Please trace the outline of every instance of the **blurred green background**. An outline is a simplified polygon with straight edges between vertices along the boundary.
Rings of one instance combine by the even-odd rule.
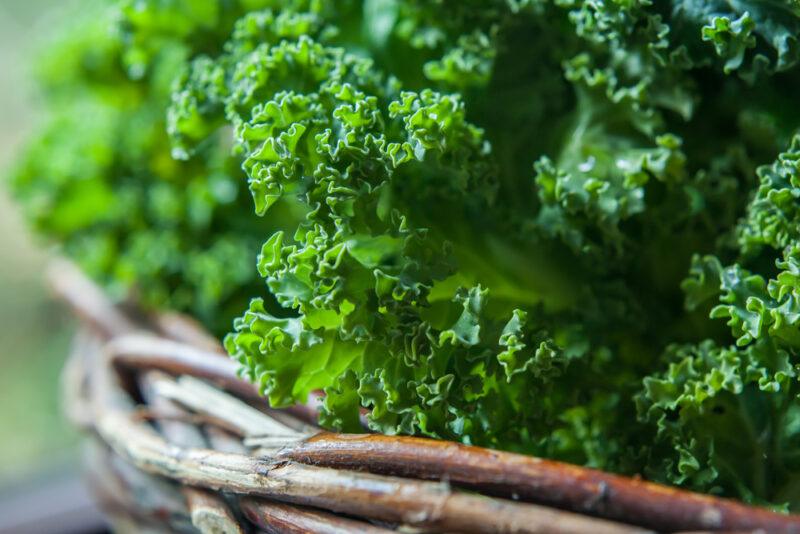
[[[61,468],[74,457],[77,437],[63,418],[60,407],[59,374],[68,350],[71,326],[63,308],[49,298],[43,282],[43,271],[48,258],[44,243],[34,238],[26,228],[4,185],[5,176],[27,137],[41,116],[31,65],[34,56],[40,49],[40,38],[66,2],[55,0],[0,0],[0,133],[0,242],[0,385],[0,486],[7,486],[22,479]]]

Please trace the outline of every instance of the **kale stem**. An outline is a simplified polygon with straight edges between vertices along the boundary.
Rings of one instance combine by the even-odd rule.
[[[753,485],[752,487],[754,494],[763,499],[767,499],[766,490],[766,475],[764,463],[765,452],[762,437],[758,435],[749,416],[744,398],[744,394],[735,395],[740,411],[742,415],[743,425],[749,436],[754,448],[752,458],[753,464]],[[769,433],[770,424],[765,432]]]

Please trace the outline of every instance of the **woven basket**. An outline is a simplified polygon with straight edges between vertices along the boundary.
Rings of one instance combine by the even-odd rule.
[[[661,531],[767,531],[800,532],[800,516],[779,514],[742,504],[561,463],[436,440],[368,434],[348,435],[325,433],[314,426],[316,410],[312,405],[283,410],[270,409],[251,384],[237,377],[237,365],[225,355],[218,343],[189,319],[171,313],[152,318],[113,305],[99,289],[68,263],[57,263],[51,270],[52,287],[83,321],[63,377],[68,417],[88,433],[87,473],[96,497],[117,531],[159,531],[233,533],[256,531],[279,532],[553,532],[587,533]]]

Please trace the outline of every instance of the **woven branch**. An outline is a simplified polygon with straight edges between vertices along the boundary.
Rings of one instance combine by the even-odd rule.
[[[435,440],[409,437],[320,433],[313,425],[316,414],[312,405],[279,411],[270,409],[255,387],[238,377],[236,364],[225,356],[220,346],[193,321],[171,314],[164,317],[132,316],[113,304],[73,266],[62,262],[51,270],[51,286],[83,319],[90,333],[79,336],[63,380],[70,418],[94,432],[118,458],[144,472],[178,483],[184,507],[195,528],[203,532],[242,532],[244,521],[270,532],[384,532],[406,525],[432,532],[635,532],[643,527],[663,530],[745,530],[760,528],[771,531],[800,532],[800,516],[784,515],[734,502],[557,462]],[[128,508],[128,517],[152,520],[152,511],[126,491],[112,468],[103,463],[94,467],[94,478],[109,477],[100,486],[119,495],[105,500]],[[142,407],[135,399],[143,399],[154,424],[135,416]]]
[[[254,524],[265,531],[271,533],[301,534],[311,532],[319,534],[340,534],[344,533],[361,534],[387,534],[394,531],[388,529],[356,521],[320,511],[277,503],[266,503],[257,501],[253,499],[243,499],[241,503],[242,510],[247,518]]]

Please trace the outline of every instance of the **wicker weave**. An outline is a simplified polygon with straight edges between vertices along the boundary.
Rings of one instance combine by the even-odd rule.
[[[169,314],[151,318],[113,305],[101,291],[69,264],[60,262],[51,271],[52,286],[83,321],[63,378],[68,416],[89,434],[88,475],[97,498],[118,531],[241,532],[256,531],[279,532],[579,532],[586,533],[697,530],[764,530],[800,532],[800,516],[783,515],[733,502],[550,461],[435,440],[374,435],[344,435],[321,432],[315,425],[314,406],[299,406],[286,410],[271,410],[252,385],[238,378],[236,364],[226,357],[218,343],[188,318]]]

